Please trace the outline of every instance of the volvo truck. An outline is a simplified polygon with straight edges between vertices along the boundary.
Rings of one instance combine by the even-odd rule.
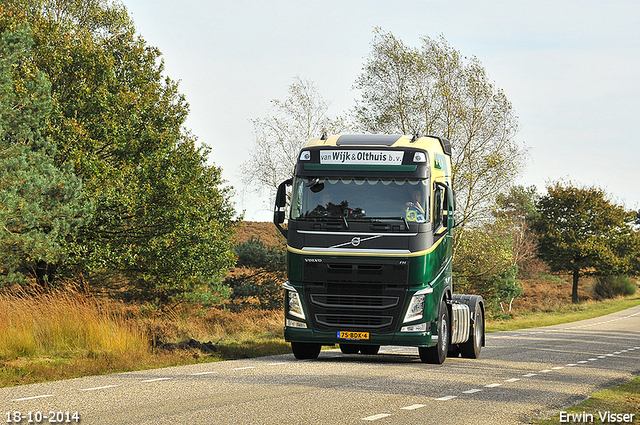
[[[337,345],[344,354],[377,354],[380,346],[416,346],[422,363],[442,364],[448,355],[476,359],[485,343],[484,304],[482,296],[453,294],[452,279],[453,232],[455,224],[455,195],[452,186],[451,143],[443,137],[411,135],[347,135],[320,136],[309,140],[299,153],[292,177],[278,185],[274,210],[274,224],[287,240],[287,282],[283,283],[285,298],[285,338],[297,359],[317,359],[323,345]]]

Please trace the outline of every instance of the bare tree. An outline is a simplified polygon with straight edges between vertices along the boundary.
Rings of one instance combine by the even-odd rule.
[[[273,108],[267,117],[253,120],[255,141],[252,149],[250,158],[240,168],[243,183],[259,192],[264,188],[268,188],[274,195],[278,184],[292,175],[300,148],[312,137],[318,137],[325,133],[337,133],[345,131],[346,127],[343,118],[331,118],[327,116],[328,105],[320,95],[312,82],[296,78],[289,88],[287,98],[283,101],[276,99],[272,101]]]

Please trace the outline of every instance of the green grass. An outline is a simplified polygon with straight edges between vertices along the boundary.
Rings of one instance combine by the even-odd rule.
[[[587,301],[574,305],[568,305],[552,311],[538,312],[528,312],[520,313],[512,319],[506,320],[487,320],[486,329],[487,332],[492,332],[516,330],[537,327],[549,326],[589,319],[602,316],[624,310],[635,306],[640,305],[640,294],[627,297],[623,297],[602,301]]]
[[[593,423],[632,423],[636,424],[640,423],[640,377],[636,376],[634,379],[621,385],[608,388],[594,393],[585,401],[577,405],[564,409],[551,419],[538,419],[533,421],[532,424],[539,425],[547,425],[563,423],[590,423],[590,421],[585,421],[583,416],[581,421],[564,421],[576,417],[567,415],[593,415]],[[606,412],[615,415],[613,417],[614,421],[601,420],[601,414],[605,416]],[[561,412],[563,413],[562,423],[560,416]]]

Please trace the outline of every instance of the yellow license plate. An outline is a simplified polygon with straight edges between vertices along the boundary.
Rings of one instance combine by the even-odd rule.
[[[338,331],[337,334],[337,338],[341,339],[354,340],[368,340],[369,338],[369,333],[367,332],[360,332],[342,331]]]

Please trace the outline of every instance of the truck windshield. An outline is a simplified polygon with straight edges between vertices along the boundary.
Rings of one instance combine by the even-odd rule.
[[[296,177],[293,185],[291,219],[304,220],[342,219],[372,221],[397,219],[401,218],[414,222],[425,222],[429,220],[428,213],[428,203],[429,184],[427,179],[361,179],[349,177],[337,178],[308,178]]]

